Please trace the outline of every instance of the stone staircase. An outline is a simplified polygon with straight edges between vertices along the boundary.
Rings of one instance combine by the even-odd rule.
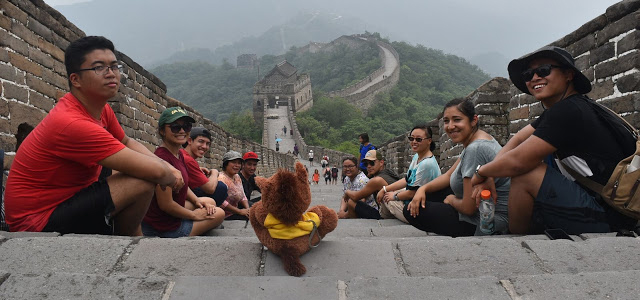
[[[640,239],[604,234],[586,234],[572,237],[575,241],[549,240],[544,236],[508,236],[452,238],[428,234],[396,220],[356,220],[339,220],[338,227],[315,248],[301,258],[308,272],[300,278],[288,276],[282,267],[280,258],[272,254],[259,243],[250,224],[244,221],[224,221],[224,229],[215,229],[202,237],[170,239],[43,233],[18,233],[0,232],[0,299],[301,299],[420,299],[439,298],[462,299],[637,299],[640,291],[637,281],[640,275]],[[320,204],[336,209],[341,191],[341,185],[321,185],[311,185],[314,206]]]

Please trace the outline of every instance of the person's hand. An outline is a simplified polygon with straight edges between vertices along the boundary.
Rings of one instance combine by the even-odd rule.
[[[211,174],[211,170],[205,167],[200,167],[200,169],[204,174],[206,177],[210,177]]]
[[[209,219],[213,219],[215,218],[213,213],[210,214],[207,210],[206,208],[198,208],[193,211],[194,216],[193,220],[196,221],[206,220]],[[215,208],[214,211],[212,212],[215,212]]]
[[[396,192],[394,191],[390,191],[392,192],[388,192],[384,193],[383,197],[383,201],[386,203],[387,203],[394,200],[394,196]]]
[[[184,180],[182,176],[182,173],[174,167],[170,165],[168,165],[174,178],[175,178],[173,183],[169,185],[164,185],[160,184],[161,189],[164,191],[166,187],[170,187],[173,191],[177,191],[181,189],[184,185]]]
[[[385,194],[385,193],[383,189],[382,189],[377,193],[376,198],[377,203],[381,203],[381,200],[382,202]]]
[[[488,190],[491,192],[492,198],[495,205],[497,202],[497,194],[495,186],[495,182],[493,178],[489,177],[486,181],[473,185],[472,198],[473,199],[475,199],[476,203],[476,207],[479,207],[479,204],[481,200],[482,200],[481,195],[482,190]],[[476,177],[478,176],[474,176],[474,178]]]
[[[249,211],[251,211],[247,208],[243,209],[240,209],[239,213],[238,214],[242,216],[246,216],[248,219],[249,215]]]
[[[482,183],[486,181],[487,181],[488,177],[482,178],[478,176],[474,173],[474,174],[471,178],[471,182],[472,186],[474,186]]]
[[[213,204],[207,203],[209,204],[205,204],[204,207],[209,215],[213,215],[216,211],[217,208],[215,204]]]
[[[443,203],[450,205],[453,205],[453,201],[454,202],[456,198],[455,195],[451,194],[449,195],[444,199]]]
[[[425,208],[426,194],[424,193],[415,193],[414,197],[410,203],[408,205],[408,209],[409,211],[411,216],[415,218],[419,215],[419,209],[421,208]]]

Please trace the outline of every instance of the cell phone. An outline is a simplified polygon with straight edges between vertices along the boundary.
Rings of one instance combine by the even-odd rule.
[[[573,240],[564,230],[560,229],[546,229],[544,232],[547,237],[552,240],[561,239],[565,239],[573,241]]]

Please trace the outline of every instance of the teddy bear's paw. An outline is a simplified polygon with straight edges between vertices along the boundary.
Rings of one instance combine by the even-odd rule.
[[[289,275],[298,277],[304,275],[306,272],[306,268],[301,262],[299,258],[300,257],[296,257],[289,255],[284,255],[281,257],[284,267],[285,270]]]

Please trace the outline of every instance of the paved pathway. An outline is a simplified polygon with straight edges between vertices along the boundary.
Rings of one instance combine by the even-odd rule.
[[[511,236],[451,238],[427,234],[396,220],[340,220],[337,229],[328,235],[319,246],[302,257],[308,273],[299,278],[287,276],[278,257],[262,247],[249,224],[243,221],[224,221],[225,228],[212,230],[206,237],[172,239],[115,237],[91,235],[60,235],[53,233],[16,233],[0,232],[0,299],[307,299],[563,299],[637,299],[640,294],[640,238],[616,237],[609,235],[587,234],[573,237],[575,241],[560,240],[550,241],[544,236]],[[312,205],[324,204],[336,210],[341,193],[341,185],[311,185]]]
[[[278,116],[278,118],[267,118],[267,135],[269,139],[268,148],[275,150],[276,148],[276,136],[280,139],[279,144],[280,144],[279,151],[285,153],[289,151],[293,152],[295,142],[293,138],[289,133],[289,132],[292,127],[288,120],[287,111],[287,106],[280,106],[277,108],[267,108],[267,116]],[[286,126],[287,130],[286,135],[282,128]]]
[[[383,51],[386,59],[385,64],[385,72],[376,77],[371,79],[373,80],[354,92],[352,93],[355,94],[361,92],[381,81],[385,78],[391,76],[394,70],[398,65],[399,63],[393,55],[391,51],[383,47],[380,47]]]

